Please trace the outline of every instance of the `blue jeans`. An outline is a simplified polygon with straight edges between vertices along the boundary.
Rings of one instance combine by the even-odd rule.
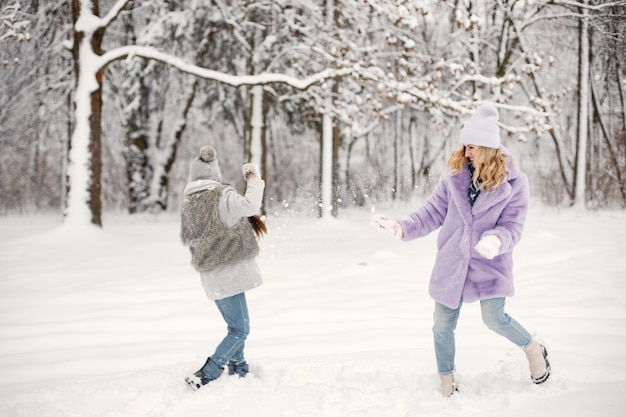
[[[208,379],[216,379],[222,372],[223,368],[229,361],[233,364],[239,364],[245,362],[244,355],[244,351],[245,341],[250,332],[249,317],[245,293],[241,293],[236,295],[215,301],[218,309],[227,324],[228,333],[222,341],[217,347],[214,353],[202,369],[202,371]]]
[[[455,310],[435,302],[434,322],[433,329],[435,351],[439,375],[448,375],[455,372],[455,337],[454,332],[456,328],[460,311],[463,303],[462,299],[458,306]],[[489,329],[506,338],[519,347],[528,348],[532,342],[532,336],[514,319],[504,312],[505,298],[495,298],[480,301],[482,318],[483,322]]]

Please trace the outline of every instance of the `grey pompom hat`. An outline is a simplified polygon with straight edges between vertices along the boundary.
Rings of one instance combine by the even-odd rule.
[[[212,180],[220,182],[222,178],[217,157],[217,152],[213,147],[206,145],[200,148],[198,157],[193,160],[190,169],[190,181],[203,180]]]

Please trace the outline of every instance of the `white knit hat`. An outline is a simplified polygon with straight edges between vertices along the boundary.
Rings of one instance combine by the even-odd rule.
[[[480,146],[490,148],[500,148],[500,139],[499,128],[497,124],[498,118],[498,112],[496,108],[490,105],[481,105],[474,113],[469,121],[463,127],[460,134],[460,142],[463,144]]]
[[[199,156],[193,160],[190,169],[190,181],[203,180],[213,180],[221,183],[221,173],[217,157],[217,151],[212,147],[207,145],[200,148]]]

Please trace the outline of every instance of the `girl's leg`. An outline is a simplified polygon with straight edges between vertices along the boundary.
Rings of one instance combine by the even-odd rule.
[[[435,303],[433,332],[436,357],[438,371],[441,376],[452,375],[455,369],[455,337],[454,332],[456,328],[462,303],[461,301],[456,309],[451,309],[439,303]]]
[[[481,300],[481,310],[483,322],[491,330],[506,338],[516,345],[523,349],[528,348],[532,342],[532,337],[528,331],[504,311],[505,307],[505,298],[495,298],[493,299]]]
[[[202,369],[203,373],[210,379],[215,379],[220,375],[224,367],[231,359],[239,363],[244,362],[244,352],[245,341],[250,331],[249,322],[249,317],[245,293],[243,293],[220,300],[216,300],[215,302],[227,325],[228,332],[226,336],[218,346],[208,362]]]

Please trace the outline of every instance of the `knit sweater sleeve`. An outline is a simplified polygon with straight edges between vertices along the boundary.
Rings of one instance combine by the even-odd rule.
[[[227,187],[223,190],[219,205],[219,209],[220,219],[226,226],[231,227],[233,226],[244,217],[248,217],[257,214],[261,206],[265,185],[264,180],[256,177],[252,177],[247,182],[246,191],[244,195],[239,194],[233,187]]]

